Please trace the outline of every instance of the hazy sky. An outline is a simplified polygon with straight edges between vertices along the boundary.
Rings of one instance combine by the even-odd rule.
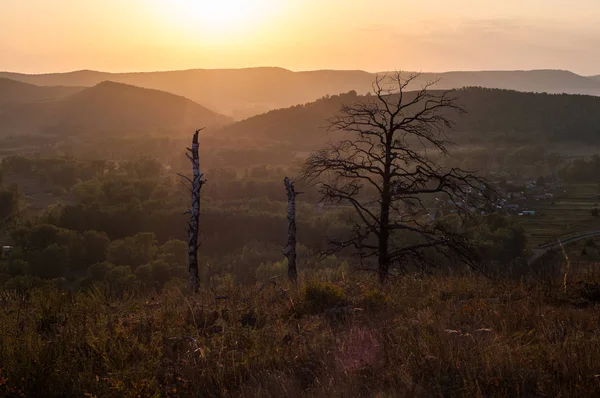
[[[233,68],[253,66],[280,66],[294,70],[329,69],[359,69],[374,71],[397,69],[424,71],[514,69],[568,69],[581,74],[600,74],[600,0],[263,0],[0,0],[0,70],[27,72],[47,72],[89,69],[112,71],[158,70],[200,68]]]

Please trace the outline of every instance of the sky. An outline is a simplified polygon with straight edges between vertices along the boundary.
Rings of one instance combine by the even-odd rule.
[[[600,74],[600,0],[333,0],[0,0],[0,70],[29,73],[59,72],[86,69],[116,72],[209,68],[237,68],[261,66],[278,66],[293,70],[338,69],[371,71],[396,70],[420,71],[565,69],[584,75]]]

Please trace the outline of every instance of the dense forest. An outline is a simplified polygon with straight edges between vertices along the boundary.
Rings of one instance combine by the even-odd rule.
[[[0,271],[1,278],[6,287],[23,287],[35,280],[55,280],[77,290],[96,282],[114,284],[119,291],[127,288],[157,289],[171,279],[184,279],[186,275],[186,209],[189,204],[189,196],[179,177],[155,160],[147,158],[121,162],[76,160],[72,158],[10,156],[3,159],[2,165],[4,185],[0,199],[2,223],[5,234],[3,242],[12,248],[4,254]],[[206,169],[209,182],[203,190],[201,224],[201,242],[200,259],[203,283],[229,275],[242,284],[252,284],[285,272],[286,261],[282,253],[287,231],[285,193],[281,176],[294,170],[273,166],[257,166],[244,169]],[[342,258],[318,256],[325,247],[325,237],[343,234],[351,213],[346,207],[332,208],[320,206],[316,190],[308,189],[300,198],[298,210],[298,253],[302,271],[309,272],[339,272],[349,269],[350,253],[341,253]],[[472,224],[473,236],[485,243],[486,258],[502,258],[501,262],[509,263],[524,255],[525,245],[522,231],[507,220],[499,221],[489,217],[488,222]],[[522,241],[515,246],[514,239]]]
[[[140,266],[168,267],[162,283],[171,276],[185,277],[186,254],[185,233],[186,217],[184,213],[189,200],[177,176],[164,170],[159,162],[148,159],[120,163],[76,161],[72,159],[8,157],[2,162],[6,180],[12,178],[29,179],[38,189],[32,193],[34,207],[37,198],[48,195],[57,202],[31,218],[19,218],[16,214],[33,214],[19,201],[21,193],[18,188],[5,187],[1,209],[5,225],[12,223],[10,240],[14,246],[5,259],[9,275],[28,274],[45,278],[67,278],[71,280],[88,276],[88,268],[98,262],[107,267],[123,267],[133,273]],[[231,169],[209,173],[216,182],[207,186],[203,200],[201,260],[208,274],[232,272],[242,280],[253,281],[262,278],[256,273],[272,274],[271,268],[281,267],[281,241],[285,228],[285,214],[280,187],[265,179],[281,170],[254,169],[244,170]],[[321,214],[314,203],[299,207],[300,221],[301,254],[310,264],[310,254],[319,244],[323,233],[334,232],[337,224],[335,213]]]
[[[466,110],[466,114],[454,117],[455,126],[448,136],[458,145],[488,144],[494,142],[508,143],[512,146],[520,144],[559,143],[598,144],[598,129],[600,118],[595,110],[600,106],[600,98],[591,96],[559,94],[533,93],[525,93],[516,91],[470,87],[458,90],[452,95],[457,98],[457,103]],[[362,101],[373,101],[373,97],[358,96],[355,91],[344,94],[325,97],[317,101],[285,109],[275,110],[225,127],[222,131],[225,136],[246,137],[268,141],[276,140],[290,143],[301,150],[308,150],[317,148],[327,140],[327,119],[336,114],[342,105]],[[405,95],[410,98],[410,92]]]

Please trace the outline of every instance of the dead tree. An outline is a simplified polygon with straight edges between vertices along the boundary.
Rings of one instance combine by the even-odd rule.
[[[284,183],[286,188],[288,200],[288,212],[287,216],[288,222],[288,240],[285,248],[284,253],[288,260],[288,275],[289,279],[295,282],[297,279],[296,256],[296,205],[295,203],[296,197],[299,193],[295,191],[293,182],[287,177],[284,177]]]
[[[183,176],[190,184],[191,198],[191,206],[188,212],[190,216],[187,233],[188,237],[188,251],[189,273],[189,290],[194,293],[198,292],[199,284],[198,259],[197,255],[199,247],[198,241],[199,229],[200,203],[200,194],[202,186],[207,182],[204,178],[204,174],[200,172],[199,159],[199,150],[198,135],[201,130],[197,130],[193,136],[192,147],[187,149],[186,157],[192,162],[193,179]]]
[[[349,237],[329,239],[330,253],[348,248],[358,255],[363,265],[371,259],[376,260],[376,264],[365,264],[369,268],[375,266],[381,284],[385,281],[392,265],[402,270],[408,261],[415,266],[433,265],[431,258],[439,258],[438,252],[467,260],[471,259],[470,243],[461,235],[451,231],[440,223],[433,222],[427,217],[428,207],[436,207],[435,203],[450,204],[459,215],[466,215],[475,210],[486,199],[487,181],[460,169],[443,167],[439,159],[448,153],[449,142],[445,137],[445,131],[453,125],[452,116],[464,112],[450,91],[442,92],[429,90],[435,82],[428,83],[415,92],[407,92],[406,88],[418,75],[413,74],[404,79],[399,72],[392,76],[378,77],[373,86],[375,95],[362,97],[362,101],[343,106],[339,115],[330,120],[330,130],[345,132],[344,138],[338,142],[333,142],[307,159],[303,169],[303,178],[316,184],[324,201],[334,205],[349,205],[353,212]]]

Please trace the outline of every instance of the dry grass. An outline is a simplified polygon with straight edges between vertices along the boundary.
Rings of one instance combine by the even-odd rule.
[[[496,282],[477,277],[435,277],[398,279],[381,291],[373,284],[347,278],[332,287],[323,282],[311,283],[306,295],[306,286],[269,286],[259,293],[256,288],[241,289],[230,282],[216,288],[215,292],[228,298],[215,302],[213,292],[190,298],[173,285],[158,296],[110,298],[100,291],[73,294],[56,290],[34,290],[28,298],[16,293],[4,293],[0,298],[0,396],[46,396],[148,397],[152,396],[319,397],[373,396],[378,397],[461,397],[600,396],[600,333],[596,300],[592,282],[571,284],[567,296],[562,293],[562,281],[559,276],[555,285],[526,284],[512,281]]]

